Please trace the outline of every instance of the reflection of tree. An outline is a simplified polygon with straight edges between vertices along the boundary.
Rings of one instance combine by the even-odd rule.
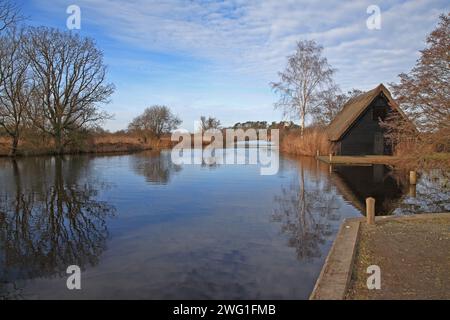
[[[338,221],[339,217],[336,212],[338,208],[338,203],[335,195],[330,192],[325,192],[330,187],[324,182],[319,182],[308,184],[305,183],[305,174],[303,166],[300,169],[300,175],[299,180],[295,179],[288,187],[283,187],[280,195],[275,197],[275,201],[278,205],[274,211],[273,219],[282,224],[282,232],[288,235],[288,246],[296,248],[298,259],[305,260],[321,257],[321,247],[333,233],[331,221]]]
[[[37,189],[22,181],[33,177],[25,177],[20,171],[18,163],[13,163],[13,174],[8,189],[0,194],[0,264],[3,265],[0,270],[0,282],[11,284],[15,281],[41,277],[45,277],[64,273],[69,265],[76,264],[82,268],[88,264],[93,265],[97,264],[99,256],[105,248],[106,241],[108,234],[106,223],[106,218],[114,214],[115,208],[105,202],[96,200],[98,193],[98,184],[87,179],[77,184],[74,176],[76,170],[64,175],[63,159],[55,158],[53,164],[49,159],[43,164],[48,167],[51,162],[53,171],[48,174],[54,176]],[[72,162],[77,161],[70,159],[66,165],[74,169]],[[34,174],[41,175],[46,172],[38,171]]]
[[[409,186],[415,189],[414,196],[405,197],[394,212],[397,214],[412,214],[430,212],[440,213],[450,211],[450,173],[444,169],[434,169],[422,173],[418,182],[417,186]]]
[[[181,171],[181,166],[174,164],[171,160],[171,156],[170,152],[158,152],[148,151],[142,153],[136,154],[131,157],[133,170],[137,173],[146,177],[147,181],[151,183],[158,184],[167,184],[170,180],[172,173]]]

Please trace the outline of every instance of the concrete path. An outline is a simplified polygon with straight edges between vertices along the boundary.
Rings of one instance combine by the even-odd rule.
[[[341,226],[337,236],[327,257],[321,272],[311,295],[309,299],[316,300],[332,300],[353,299],[348,293],[350,287],[355,287],[353,282],[351,286],[352,278],[358,277],[351,273],[359,272],[354,267],[361,264],[361,257],[356,254],[359,249],[359,242],[367,241],[367,239],[361,239],[367,235],[361,233],[362,227],[366,228],[365,217],[353,218],[345,220]],[[450,223],[450,213],[444,213],[428,214],[424,213],[410,216],[384,216],[375,218],[376,224],[367,227],[373,232],[378,233],[383,236],[379,242],[384,251],[379,253],[377,257],[387,259],[391,262],[402,256],[395,254],[390,254],[393,249],[392,244],[396,244],[401,251],[403,247],[410,253],[416,247],[420,247],[418,244],[429,243],[431,234],[425,231],[419,232],[410,232],[403,235],[396,230],[394,235],[403,237],[408,236],[406,240],[385,239],[386,235],[382,229],[385,224],[390,221],[400,223],[404,225],[416,225],[422,221],[423,226],[434,219],[445,220],[444,226],[440,223],[441,229],[446,228],[447,222]],[[447,276],[450,282],[450,243],[449,241],[450,229],[442,234],[438,234],[439,248],[440,252],[444,252],[444,254],[437,258],[443,261],[434,261],[432,265],[443,266],[443,274],[432,278],[433,281]],[[393,273],[405,269],[396,267],[394,271],[386,267],[383,272]],[[414,279],[417,269],[412,268],[409,273]],[[411,257],[420,259],[421,253],[412,253]],[[352,295],[358,300],[358,293]],[[363,273],[363,277],[367,278],[367,274]],[[426,268],[431,268],[427,264]],[[433,273],[429,276],[433,277]],[[446,293],[450,296],[450,292]]]

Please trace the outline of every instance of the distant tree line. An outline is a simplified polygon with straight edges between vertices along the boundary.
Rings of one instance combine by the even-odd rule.
[[[242,122],[244,123],[239,122],[235,124],[230,128],[235,129],[297,129],[301,127],[292,121],[282,121],[278,122],[274,121],[270,122],[270,123],[266,121],[249,121],[245,122]]]
[[[92,39],[82,37],[76,33],[45,27],[30,27],[21,25],[21,16],[17,6],[6,0],[0,0],[0,126],[11,139],[11,156],[16,154],[19,141],[24,131],[31,131],[35,135],[50,137],[54,143],[56,153],[63,153],[66,146],[74,142],[79,133],[96,127],[104,120],[110,117],[106,112],[101,111],[100,104],[107,103],[114,90],[114,85],[106,81],[106,67],[103,61],[103,55]]]

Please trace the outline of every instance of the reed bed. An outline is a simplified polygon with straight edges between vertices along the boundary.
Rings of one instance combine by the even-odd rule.
[[[325,155],[329,154],[332,148],[327,136],[326,133],[318,129],[309,129],[305,131],[303,137],[298,130],[292,131],[287,132],[281,135],[280,148],[281,152],[282,152],[294,155],[309,156],[316,156],[318,150],[321,155]]]

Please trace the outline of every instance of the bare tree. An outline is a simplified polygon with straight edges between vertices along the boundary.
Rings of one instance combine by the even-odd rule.
[[[114,85],[106,83],[106,67],[103,63],[103,53],[97,49],[93,40],[88,38],[83,38],[76,34],[45,27],[31,28],[27,37],[26,53],[29,59],[34,79],[39,85],[35,86],[33,93],[33,103],[29,113],[34,125],[55,139],[57,153],[62,153],[65,146],[71,142],[71,134],[85,128],[95,125],[108,118],[108,114],[99,110],[98,103],[108,103],[110,95],[114,92]]]
[[[211,129],[220,129],[221,125],[221,124],[220,120],[210,116],[207,119],[205,116],[201,116],[200,119],[200,128],[202,132],[204,132]]]
[[[416,126],[420,134],[421,145],[426,146],[432,145],[442,149],[450,150],[450,36],[450,13],[440,15],[440,20],[438,26],[426,39],[427,47],[421,51],[421,55],[413,69],[407,74],[403,73],[399,75],[400,79],[400,83],[392,85],[394,95],[406,113]],[[394,118],[390,125],[391,129],[391,133],[397,131],[401,131],[406,127],[411,126],[408,121],[399,122]],[[401,121],[400,117],[396,118]],[[415,131],[408,130],[412,133]]]
[[[33,86],[30,80],[29,69],[29,61],[24,52],[24,48],[22,44],[26,41],[21,30],[14,28],[8,32],[8,34],[0,38],[0,125],[11,138],[11,148],[10,155],[15,156],[16,154],[25,116],[26,110],[29,104],[32,88]]]
[[[330,123],[339,112],[347,101],[348,97],[344,94],[340,93],[338,86],[333,86],[328,89],[321,92],[317,95],[317,99],[321,101],[317,105],[312,108],[311,112],[314,119],[314,124],[319,126],[324,127]]]
[[[318,93],[317,96],[317,105],[314,106],[311,111],[315,124],[322,127],[327,126],[336,116],[342,109],[347,102],[354,97],[358,95],[364,93],[360,90],[356,89],[351,90],[346,93],[342,93],[337,85],[332,85],[327,89]]]
[[[132,132],[137,132],[143,135],[145,140],[151,135],[153,135],[160,138],[162,134],[168,133],[176,128],[180,125],[182,121],[170,111],[169,107],[165,106],[156,105],[145,109],[143,113],[134,119],[128,126],[128,130]]]
[[[8,33],[11,31],[22,18],[18,6],[12,2],[8,0],[0,0],[0,60],[2,71],[0,74],[0,83],[5,83],[6,79],[4,79],[2,73],[9,72],[11,68],[6,64],[12,60],[10,60],[10,56],[13,48],[10,48],[10,44],[11,45]],[[9,114],[9,112],[5,111],[4,107],[0,107],[0,127],[5,127],[3,124],[7,123],[8,130],[5,130],[8,135],[10,135],[9,129],[11,129],[10,123],[9,119],[5,120],[5,114]],[[12,149],[10,153],[14,153]],[[1,95],[4,96],[4,91]]]
[[[17,23],[22,18],[20,14],[20,11],[17,5],[8,0],[0,0],[0,32],[2,32],[6,30]]]
[[[272,89],[280,95],[280,99],[274,107],[283,109],[285,116],[294,116],[300,118],[301,128],[301,135],[303,136],[306,118],[310,111],[317,105],[318,95],[332,83],[332,76],[334,71],[328,63],[326,58],[322,56],[323,47],[319,46],[315,41],[304,40],[298,42],[296,51],[293,55],[289,56],[287,66],[284,71],[279,73],[280,81],[271,83]]]

